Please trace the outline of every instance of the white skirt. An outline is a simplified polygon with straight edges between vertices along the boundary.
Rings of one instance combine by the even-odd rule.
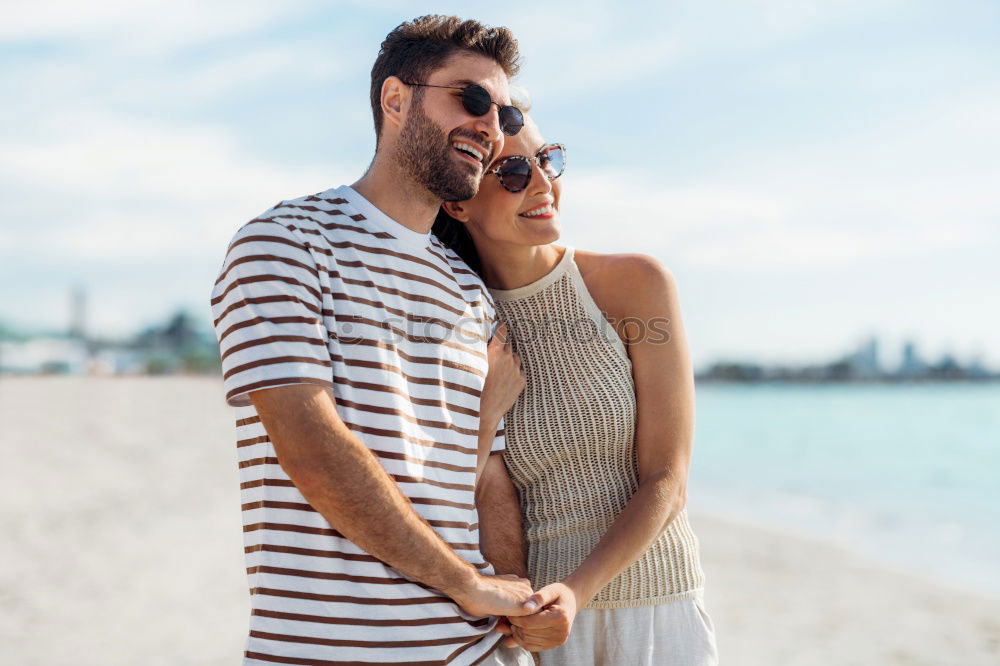
[[[538,653],[542,666],[717,666],[718,660],[713,624],[704,606],[703,594],[700,590],[694,598],[676,601],[666,604],[633,608],[607,609],[583,609],[577,613],[569,640],[562,646]]]

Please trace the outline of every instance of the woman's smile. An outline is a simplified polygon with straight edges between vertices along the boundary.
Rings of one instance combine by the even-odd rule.
[[[519,216],[534,219],[546,220],[554,217],[555,208],[552,201],[549,201],[519,214]]]

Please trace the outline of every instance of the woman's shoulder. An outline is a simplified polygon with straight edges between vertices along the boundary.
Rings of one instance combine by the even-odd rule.
[[[677,289],[672,273],[655,257],[639,253],[600,253],[582,250],[574,250],[574,258],[584,282],[598,306],[606,313],[616,317],[633,316],[647,311],[657,303],[661,303]]]
[[[649,255],[638,253],[601,253],[579,249],[574,249],[574,257],[582,275],[592,271],[605,280],[614,280],[616,276],[653,278],[669,275],[669,270],[656,258]]]

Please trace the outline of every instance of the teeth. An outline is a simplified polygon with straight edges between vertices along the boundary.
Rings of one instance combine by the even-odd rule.
[[[470,144],[462,142],[453,142],[453,146],[459,150],[469,154],[476,158],[478,161],[482,162],[484,155],[480,150]]]
[[[553,208],[552,204],[546,204],[545,206],[528,211],[522,214],[523,216],[530,217],[539,216],[547,214],[552,212]]]

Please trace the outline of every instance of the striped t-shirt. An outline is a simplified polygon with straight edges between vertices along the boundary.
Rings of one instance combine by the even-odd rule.
[[[252,610],[244,663],[321,664],[375,663],[475,665],[493,650],[502,636],[492,632],[496,619],[471,617],[438,591],[408,578],[343,537],[306,501],[283,470],[248,395],[254,390],[304,382],[331,388],[341,419],[371,450],[417,511],[460,556],[487,574],[494,572],[479,550],[478,519],[474,501],[479,399],[488,367],[486,349],[495,309],[480,279],[433,235],[416,232],[389,218],[348,186],[278,204],[236,231],[212,293],[214,324],[220,345],[227,402],[235,407],[245,546]],[[492,450],[505,447],[501,426]]]

